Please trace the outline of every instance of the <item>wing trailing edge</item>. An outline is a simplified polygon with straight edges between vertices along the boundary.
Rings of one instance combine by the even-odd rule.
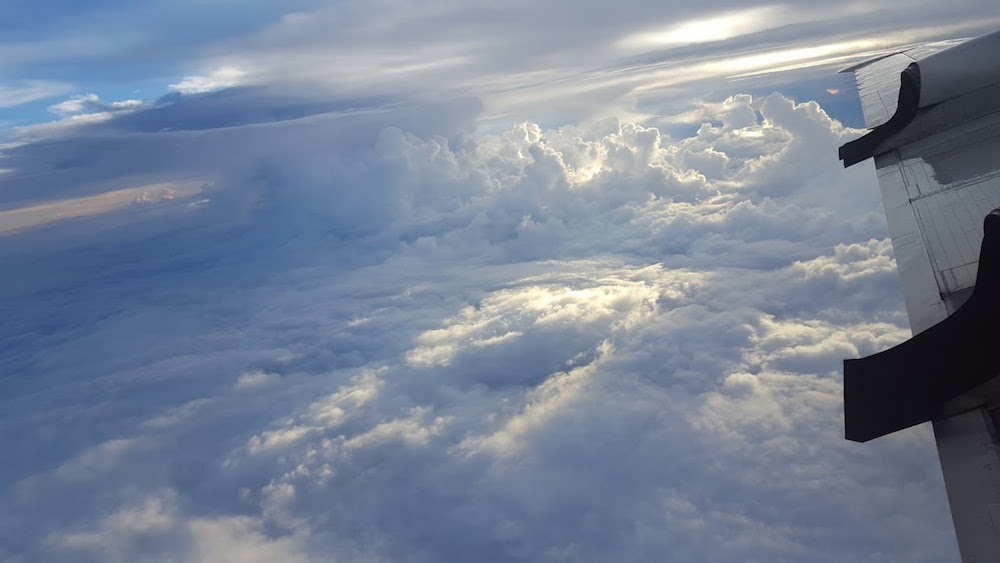
[[[1000,286],[1000,209],[986,216],[976,285],[971,296],[954,314],[896,347],[861,359],[844,360],[845,437],[849,440],[863,442],[933,419],[940,414],[945,403],[993,378],[1000,370]]]

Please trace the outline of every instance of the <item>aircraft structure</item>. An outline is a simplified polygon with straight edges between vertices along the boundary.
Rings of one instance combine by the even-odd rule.
[[[845,168],[873,157],[913,338],[893,348],[865,358],[844,360],[845,435],[848,440],[864,442],[929,420],[932,424],[961,556],[964,562],[1000,562],[1000,271],[1000,31],[970,39],[925,44],[876,57],[844,70],[854,73],[868,134],[839,148]]]

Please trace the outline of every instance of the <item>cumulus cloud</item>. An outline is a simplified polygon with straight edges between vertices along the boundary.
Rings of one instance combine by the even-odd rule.
[[[85,95],[76,95],[62,102],[49,106],[49,111],[55,113],[63,115],[69,115],[81,113],[88,113],[104,109],[98,96],[92,93]]]
[[[61,116],[55,121],[14,127],[2,133],[9,141],[6,147],[15,147],[23,143],[65,136],[74,130],[111,122],[113,117],[126,115],[151,106],[152,102],[146,100],[130,99],[108,102],[104,102],[95,94],[75,95],[61,102],[48,106],[48,112]]]
[[[247,72],[237,68],[226,67],[218,69],[210,73],[206,76],[188,76],[178,83],[169,85],[169,89],[183,94],[197,94],[216,90],[236,86],[242,83],[247,75]]]
[[[11,183],[2,205],[17,209],[41,179],[61,199],[71,174],[77,190],[97,195],[117,183],[198,177],[199,191],[0,236],[0,256],[11,271],[0,287],[9,314],[0,319],[0,363],[11,376],[0,381],[0,439],[10,460],[0,471],[0,556],[30,559],[133,560],[148,557],[213,560],[672,560],[955,561],[956,550],[932,439],[923,426],[863,446],[843,441],[840,359],[874,352],[906,338],[907,329],[873,169],[840,167],[835,148],[854,134],[819,108],[774,94],[760,101],[743,94],[700,108],[703,124],[688,136],[675,139],[653,126],[608,120],[548,128],[527,121],[499,134],[475,133],[475,102],[316,113],[291,119],[201,130],[138,132],[93,125],[57,139],[9,149]],[[183,97],[176,103],[193,112],[212,98]]]

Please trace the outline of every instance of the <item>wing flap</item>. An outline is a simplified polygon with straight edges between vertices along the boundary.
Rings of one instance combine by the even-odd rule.
[[[942,49],[940,44],[901,52],[914,61],[921,81],[916,110],[902,127],[886,132],[886,128],[900,112],[899,93],[903,82],[884,75],[908,61],[904,58],[881,57],[852,68],[858,78],[866,119],[882,137],[869,138],[856,157],[874,159],[906,309],[915,338],[900,346],[864,359],[845,361],[845,435],[853,440],[866,440],[931,419],[962,558],[967,561],[1000,561],[1000,457],[1000,356],[992,353],[1000,341],[1000,324],[996,274],[997,252],[988,228],[984,230],[984,218],[1000,204],[1000,32]],[[896,95],[896,108],[889,102]]]

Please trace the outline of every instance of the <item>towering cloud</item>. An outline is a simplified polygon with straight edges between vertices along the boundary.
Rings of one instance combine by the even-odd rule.
[[[813,102],[797,103],[776,93],[761,101],[743,95],[703,107],[697,132],[678,139],[650,126],[608,120],[550,129],[526,122],[498,135],[475,133],[476,101],[359,111],[296,105],[293,117],[255,115],[233,125],[192,127],[220,96],[249,108],[273,105],[265,90],[239,90],[177,99],[172,109],[141,108],[6,148],[4,214],[32,205],[35,220],[23,229],[0,232],[3,314],[0,318],[0,438],[7,460],[0,471],[0,556],[40,560],[445,561],[450,560],[943,561],[956,553],[932,439],[921,427],[863,446],[842,440],[840,359],[889,347],[908,335],[873,172],[863,166],[843,172],[834,149],[853,134]],[[122,188],[146,192],[65,220],[59,211]]]

